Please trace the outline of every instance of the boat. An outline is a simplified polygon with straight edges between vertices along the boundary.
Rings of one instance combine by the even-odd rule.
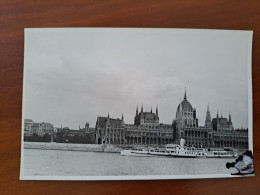
[[[128,149],[121,150],[121,155],[124,156],[132,156],[151,157],[155,157],[153,156],[162,157],[169,157],[190,158],[234,158],[238,156],[239,155],[230,148],[198,148],[185,146],[185,141],[186,140],[182,139],[180,141],[180,145],[176,144],[167,144],[163,147],[139,147]]]
[[[165,147],[161,148],[157,147],[151,148],[135,148],[128,150],[122,150],[121,153],[122,156],[133,156],[150,157],[154,156],[169,157],[191,158],[195,158],[197,157],[197,153],[193,150],[196,148],[192,147],[189,147],[183,146],[176,144],[166,144]]]
[[[223,149],[209,149],[206,153],[206,157],[209,158],[234,158],[238,157],[238,154],[232,150],[231,149],[227,150]]]

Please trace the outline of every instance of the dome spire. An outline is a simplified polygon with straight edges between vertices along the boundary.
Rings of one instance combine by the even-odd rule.
[[[186,86],[185,88],[184,99],[185,100],[187,100],[186,90]]]

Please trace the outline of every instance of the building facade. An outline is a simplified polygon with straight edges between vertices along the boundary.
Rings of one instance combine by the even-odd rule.
[[[178,144],[181,138],[186,139],[186,145],[190,146],[201,147],[206,147],[211,148],[209,147],[220,148],[226,147],[243,148],[248,148],[248,130],[234,130],[233,124],[231,118],[231,114],[229,114],[229,119],[225,118],[221,115],[221,117],[217,114],[216,118],[211,119],[210,109],[208,104],[207,108],[205,122],[204,126],[198,126],[198,120],[196,117],[196,111],[188,101],[187,98],[186,91],[185,89],[184,99],[179,104],[176,112],[176,116],[173,122],[174,129],[175,135],[175,140]]]
[[[32,135],[32,131],[31,128],[34,122],[32,121],[34,120],[29,119],[25,119],[24,122],[24,136],[31,136]]]
[[[134,120],[134,124],[127,124],[126,127],[126,138],[127,144],[146,145],[159,145],[163,144],[172,143],[173,141],[173,128],[171,124],[160,124],[159,121],[158,107],[156,107],[156,112],[154,113],[153,114],[152,107],[150,112],[144,112],[143,109],[143,105],[140,112],[138,112],[138,108],[137,106],[136,113]]]
[[[54,130],[53,124],[44,122],[34,122],[33,120],[29,119],[25,119],[24,124],[24,135],[27,136],[33,136],[31,135],[35,134],[39,136],[44,136],[46,134],[51,135],[52,137]]]
[[[207,109],[205,124],[204,126],[199,126],[198,123],[198,119],[196,116],[196,109],[192,107],[191,103],[187,100],[186,89],[185,91],[184,98],[177,107],[176,116],[173,122],[173,125],[175,134],[174,139],[176,143],[179,143],[181,138],[185,139],[186,143],[186,145],[190,146],[201,147],[212,147],[213,145],[213,131],[211,125],[211,118],[209,109],[209,105]]]
[[[140,112],[138,112],[138,107],[136,110],[136,114],[134,120],[134,124],[124,124],[123,114],[121,119],[113,119],[109,117],[98,117],[96,124],[96,143],[103,144],[112,144],[143,145],[158,145],[165,144],[173,142],[173,128],[171,124],[160,124],[159,121],[158,107],[155,113],[153,113],[152,108],[150,112],[143,112],[143,105]]]
[[[95,131],[95,144],[110,144],[143,145],[162,145],[170,143],[180,143],[181,138],[185,139],[187,146],[214,148],[214,147],[221,148],[225,147],[244,148],[242,149],[248,148],[248,129],[234,129],[230,113],[228,119],[218,115],[218,113],[216,118],[211,119],[210,109],[208,104],[206,112],[205,122],[203,126],[199,126],[198,119],[196,115],[196,110],[187,99],[186,89],[184,95],[184,97],[177,107],[176,114],[172,124],[163,124],[159,122],[158,106],[154,114],[151,108],[151,112],[144,112],[142,105],[140,113],[137,106],[133,124],[125,124],[123,117],[120,119],[114,119],[109,116],[105,117],[98,117],[96,122]]]
[[[121,119],[117,118],[118,119],[114,119],[110,118],[109,113],[107,117],[98,117],[96,123],[95,132],[96,130],[96,143],[99,144],[126,144],[125,132],[126,132],[124,120],[123,115],[122,115]]]

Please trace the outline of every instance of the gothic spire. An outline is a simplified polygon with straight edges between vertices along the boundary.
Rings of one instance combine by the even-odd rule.
[[[109,113],[108,111],[108,118],[110,118]]]
[[[122,112],[122,116],[121,119],[124,120],[123,114]]]
[[[152,105],[151,107],[151,114],[152,112]]]
[[[156,107],[156,114],[158,117],[158,104]]]
[[[142,103],[141,109],[141,113],[143,113],[143,105]]]
[[[186,86],[185,88],[184,99],[185,100],[187,100],[186,90]]]
[[[209,104],[208,102],[206,116],[205,123],[205,127],[210,128],[211,126],[211,117],[209,108]]]
[[[138,114],[138,106],[137,104],[136,113],[136,117]]]

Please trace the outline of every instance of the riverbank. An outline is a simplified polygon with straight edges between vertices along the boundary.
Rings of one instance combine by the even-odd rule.
[[[57,143],[53,142],[49,143],[39,142],[24,142],[24,148],[27,149],[32,149],[51,150],[55,150],[72,151],[76,151],[95,152],[118,152],[118,154],[121,150],[122,149],[109,145],[91,144],[81,144],[63,143]]]

